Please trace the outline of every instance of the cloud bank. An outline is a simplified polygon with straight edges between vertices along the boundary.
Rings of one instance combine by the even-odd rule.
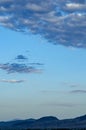
[[[44,0],[46,1],[38,0],[0,0],[0,25],[16,31],[23,32],[27,33],[38,34],[47,39],[47,41],[52,43],[56,45],[60,45],[69,46],[80,48],[86,48],[86,4],[85,0]]]

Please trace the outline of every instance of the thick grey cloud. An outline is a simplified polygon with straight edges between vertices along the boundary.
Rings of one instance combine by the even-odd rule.
[[[7,83],[21,83],[25,81],[26,80],[21,80],[9,79],[11,80],[4,79],[0,79],[0,82]]]
[[[40,0],[0,0],[0,25],[11,29],[16,31],[25,32],[36,34],[39,34],[50,42],[57,45],[58,44],[66,46],[71,46],[79,48],[86,48],[86,4],[85,0],[44,0],[46,1]]]

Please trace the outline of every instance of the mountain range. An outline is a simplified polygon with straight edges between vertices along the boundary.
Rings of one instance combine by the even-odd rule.
[[[86,115],[84,115],[79,117],[68,119],[64,119],[60,120],[57,118],[52,116],[48,116],[37,119],[32,119],[18,120],[8,121],[4,121],[0,122],[0,130],[16,130],[16,129],[20,130],[23,129],[21,130],[36,129],[43,129],[41,130],[46,129],[63,129],[61,128],[65,129],[63,128],[67,129],[80,128],[78,129],[84,128],[82,129],[86,128]]]

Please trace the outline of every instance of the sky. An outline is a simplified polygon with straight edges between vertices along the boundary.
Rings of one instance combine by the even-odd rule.
[[[0,0],[0,61],[0,121],[7,120],[19,119],[36,118],[36,119],[44,116],[54,116],[60,119],[68,118],[72,118],[78,116],[86,114],[86,100],[85,102],[86,96],[86,64],[86,0],[48,0],[44,1],[40,0],[7,0]]]

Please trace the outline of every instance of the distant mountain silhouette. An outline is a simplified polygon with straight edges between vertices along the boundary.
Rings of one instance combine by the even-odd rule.
[[[86,115],[84,115],[82,116],[70,119],[66,119],[60,120],[55,117],[51,116],[41,117],[43,118],[38,119],[34,119],[18,120],[4,122],[0,122],[0,129],[3,130],[7,130],[11,129],[9,130],[15,129],[19,129],[19,130],[23,129],[27,130],[28,129],[52,129],[63,128],[67,128],[65,129],[70,128],[86,128]]]
[[[85,115],[75,118],[75,120],[80,121],[86,120],[86,115]]]

